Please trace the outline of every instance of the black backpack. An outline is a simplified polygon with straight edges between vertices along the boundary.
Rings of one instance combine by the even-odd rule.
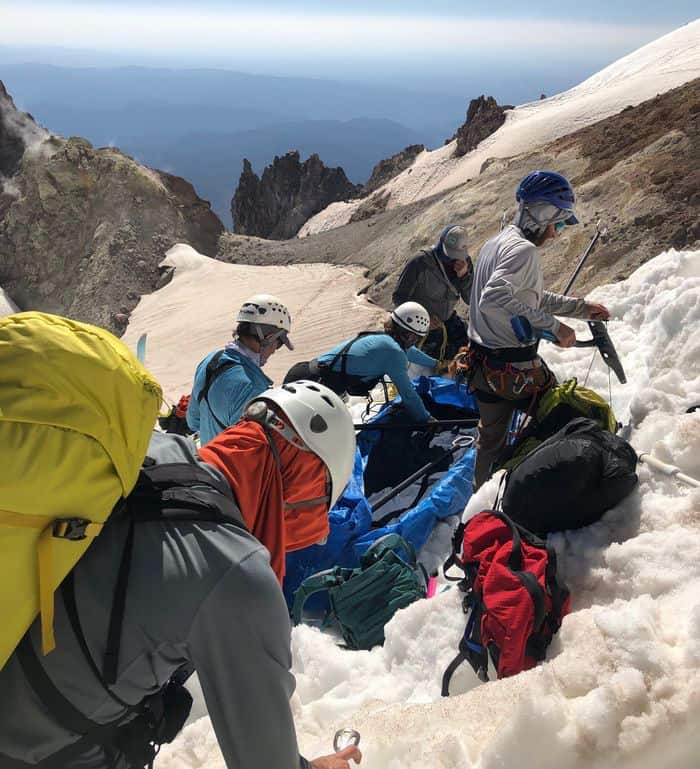
[[[161,690],[135,705],[124,702],[110,688],[116,681],[123,619],[126,604],[133,538],[136,525],[144,521],[170,520],[218,522],[232,524],[246,530],[230,488],[223,479],[218,480],[204,469],[189,463],[156,464],[146,456],[137,485],[129,496],[119,502],[112,515],[126,517],[129,524],[112,603],[105,655],[102,666],[92,657],[82,630],[76,603],[72,572],[63,582],[61,588],[70,624],[94,676],[111,698],[125,710],[124,714],[111,723],[99,724],[78,711],[53,683],[43,668],[27,632],[17,648],[18,659],[30,684],[55,721],[82,738],[37,764],[28,764],[0,754],[0,765],[4,769],[63,769],[68,762],[95,745],[103,748],[112,767],[124,760],[129,769],[151,767],[161,745],[172,741],[185,724],[192,705],[192,697],[183,685],[194,669],[188,665],[177,670]]]
[[[501,509],[516,523],[541,537],[545,537],[548,533],[587,526],[599,520],[605,512],[616,505],[633,490],[638,480],[636,473],[637,456],[634,450],[625,440],[600,427],[596,421],[577,417],[530,452],[506,477]]]

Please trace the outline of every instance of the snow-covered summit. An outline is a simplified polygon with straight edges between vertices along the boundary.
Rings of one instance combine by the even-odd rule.
[[[449,700],[440,698],[440,676],[456,651],[465,624],[458,591],[453,589],[400,611],[388,626],[385,647],[353,652],[338,647],[332,637],[304,625],[293,631],[293,651],[297,690],[293,703],[301,749],[307,757],[328,753],[335,729],[350,726],[361,731],[364,769],[695,769],[700,747],[700,490],[691,490],[640,465],[638,489],[594,526],[552,537],[572,595],[572,612],[567,616],[544,664],[514,677],[481,685],[466,664],[454,677]],[[631,418],[633,446],[674,462],[687,474],[700,477],[700,412],[686,414],[687,407],[700,401],[700,252],[669,251],[648,262],[623,282],[598,288],[592,296],[607,303],[614,316],[609,329],[626,369],[628,385],[610,381],[613,405],[621,422]],[[225,769],[211,725],[205,716],[187,727],[174,744],[164,747],[157,761],[160,769]],[[543,344],[543,353],[559,377],[586,379],[592,353],[590,349],[561,350]],[[470,515],[492,505],[499,480],[495,479],[481,489],[466,510]],[[587,384],[608,395],[608,369],[595,357]],[[196,713],[203,713],[200,695]],[[576,329],[587,336],[584,323]]]
[[[608,66],[572,89],[544,100],[525,104],[507,112],[504,125],[463,157],[453,158],[455,141],[433,151],[425,151],[418,156],[412,166],[397,176],[375,194],[389,193],[388,208],[397,207],[459,185],[479,175],[483,163],[489,158],[511,157],[544,145],[553,140],[618,113],[627,106],[637,104],[700,77],[700,18],[648,44]],[[302,237],[346,224],[362,200],[345,203],[334,203],[309,220],[298,233]]]

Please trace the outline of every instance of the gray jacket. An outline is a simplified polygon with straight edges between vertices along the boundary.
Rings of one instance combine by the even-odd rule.
[[[470,268],[466,275],[460,278],[451,269],[449,265],[445,267],[433,249],[423,251],[409,261],[400,276],[392,297],[395,306],[407,301],[415,301],[422,305],[430,314],[438,317],[444,322],[452,315],[460,298],[468,304],[473,276],[473,270],[469,261]]]
[[[524,316],[535,329],[544,329],[557,333],[560,324],[553,313],[568,317],[586,317],[585,300],[545,291],[543,277],[536,246],[526,239],[520,229],[514,225],[509,225],[483,245],[477,260],[470,305],[469,336],[479,344],[490,349],[498,349],[528,346],[517,339],[510,320],[515,316]]]
[[[291,673],[290,626],[287,608],[265,548],[249,533],[232,524],[153,521],[136,525],[122,637],[118,677],[112,691],[125,701],[135,703],[160,689],[178,667],[191,662],[196,668],[218,742],[229,769],[290,769],[308,764],[299,757],[289,699],[296,685]],[[33,764],[49,756],[77,739],[54,722],[26,681],[15,652],[0,673],[0,767],[9,763],[3,756]],[[74,569],[77,606],[87,643],[95,660],[103,658],[114,587],[128,525],[125,520],[111,520]],[[96,680],[82,654],[69,623],[59,589],[55,597],[57,649],[40,661],[57,688],[88,718],[103,723],[116,719],[124,712]],[[199,462],[191,442],[177,436],[154,433],[148,454],[158,462]],[[65,767],[100,769],[108,765],[102,750],[96,749]],[[35,649],[40,649],[38,620],[30,630]],[[215,469],[201,463],[214,476],[220,477]]]

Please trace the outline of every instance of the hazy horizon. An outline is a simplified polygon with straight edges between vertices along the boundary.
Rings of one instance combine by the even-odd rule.
[[[292,149],[319,153],[326,164],[342,164],[353,182],[365,182],[373,164],[414,142],[437,148],[463,123],[470,100],[482,94],[494,96],[499,103],[517,105],[568,90],[611,63],[696,17],[695,3],[683,0],[661,5],[651,0],[639,0],[634,8],[607,0],[589,0],[585,7],[563,8],[552,0],[530,2],[472,0],[467,11],[462,0],[432,0],[429,9],[419,0],[364,0],[329,5],[321,0],[277,0],[259,7],[242,0],[205,0],[197,4],[183,0],[145,0],[137,4],[100,0],[3,1],[0,22],[0,76],[19,108],[30,112],[50,130],[66,135],[81,135],[98,145],[118,145],[142,161],[187,177],[227,222],[228,201],[237,183],[243,155],[248,155],[258,173],[276,155]],[[363,130],[355,133],[342,123],[362,119]],[[318,121],[329,121],[327,135],[320,134]]]

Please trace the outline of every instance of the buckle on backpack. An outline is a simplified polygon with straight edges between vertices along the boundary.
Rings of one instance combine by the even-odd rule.
[[[68,519],[61,519],[54,522],[53,531],[53,536],[57,538],[65,539],[73,541],[78,541],[86,539],[87,535],[86,531],[87,527],[91,522],[85,519],[77,518],[72,518]]]

